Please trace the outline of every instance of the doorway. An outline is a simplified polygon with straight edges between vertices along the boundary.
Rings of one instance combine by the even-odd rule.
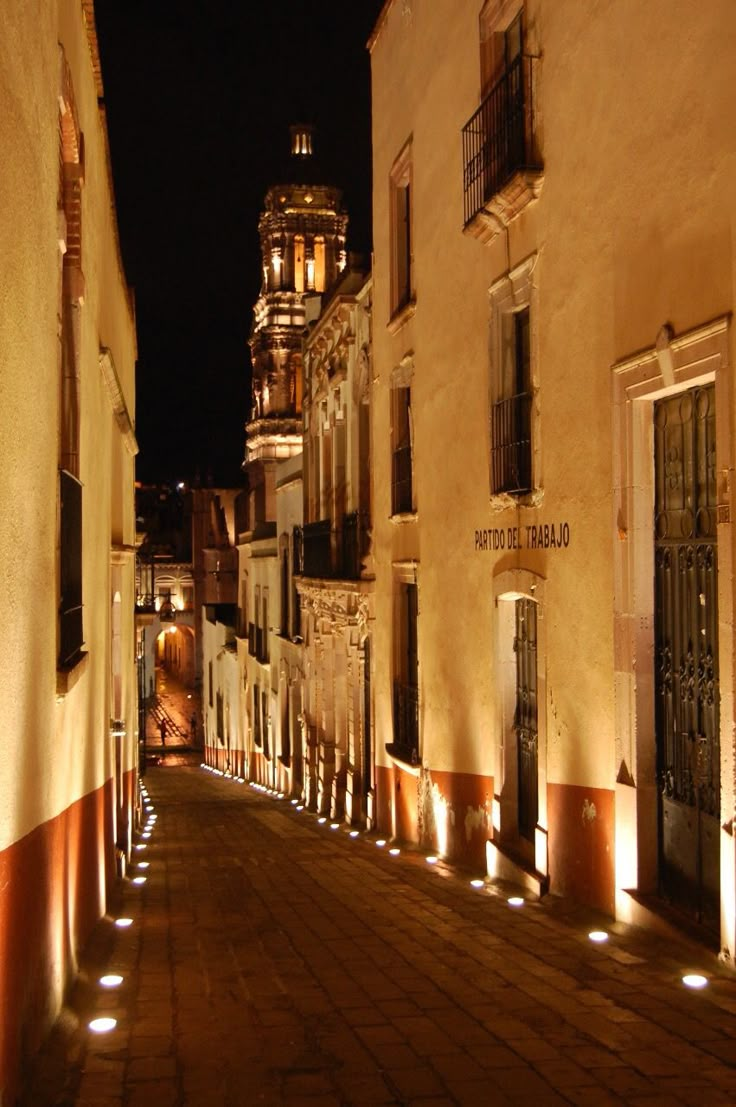
[[[667,900],[713,930],[718,928],[720,876],[720,775],[718,645],[718,579],[715,384],[709,383],[658,400],[653,404],[655,483],[654,523],[655,651],[655,718],[660,892]]]

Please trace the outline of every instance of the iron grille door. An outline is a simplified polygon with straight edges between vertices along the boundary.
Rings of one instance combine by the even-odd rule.
[[[519,835],[533,842],[538,818],[538,744],[537,701],[537,610],[535,601],[525,597],[515,601],[516,632],[514,642],[514,649],[516,657],[516,705],[514,726],[517,740],[518,775],[518,815]]]
[[[657,766],[659,791],[660,881],[664,895],[693,912],[700,921],[717,923],[720,875],[719,846],[720,786],[716,506],[715,386],[710,384],[656,402],[654,409],[655,469],[655,609]]]

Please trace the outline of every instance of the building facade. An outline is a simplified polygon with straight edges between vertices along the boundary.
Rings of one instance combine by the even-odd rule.
[[[643,919],[642,898],[653,896],[703,925],[732,957],[736,941],[734,806],[732,432],[734,123],[729,109],[732,52],[711,50],[713,39],[733,41],[736,19],[732,4],[623,3],[585,12],[574,0],[388,0],[372,36],[374,215],[373,328],[374,374],[372,456],[374,484],[376,789],[379,827],[468,864],[570,896],[622,918]]]
[[[372,824],[374,817],[372,709],[371,704],[371,627],[373,616],[373,572],[371,550],[370,418],[371,370],[371,282],[364,268],[349,266],[331,291],[319,317],[304,344],[304,523],[298,534],[297,589],[301,606],[300,633],[303,639],[303,669],[304,795],[307,806],[334,819]]]
[[[0,785],[0,1100],[14,1103],[24,1062],[36,1049],[59,1012],[65,989],[74,978],[79,951],[106,908],[109,888],[129,856],[136,801],[136,742],[134,432],[136,336],[133,305],[120,257],[111,180],[102,84],[91,0],[61,0],[35,8],[10,0],[0,15],[0,67],[5,109],[0,117],[0,150],[4,167],[0,213],[0,246],[4,260],[0,301],[0,342],[3,352],[0,417],[3,462],[0,477],[0,569],[4,622],[0,685],[0,723],[4,745]]]

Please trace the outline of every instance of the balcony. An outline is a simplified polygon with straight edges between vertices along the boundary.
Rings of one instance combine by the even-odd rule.
[[[543,168],[537,152],[534,119],[534,69],[537,59],[520,54],[509,66],[487,95],[462,131],[464,175],[464,230],[485,243],[490,241],[540,194],[543,178]]]
[[[387,747],[389,753],[394,757],[410,765],[417,765],[419,761],[419,695],[418,688],[395,680],[393,701],[394,715],[394,742]]]
[[[329,519],[306,524],[301,528],[294,528],[294,572],[305,577],[325,579],[360,580],[367,533],[367,528],[364,516],[358,511],[345,515],[334,530]]]
[[[532,490],[531,412],[532,394],[524,392],[495,403],[491,413],[491,483],[493,493],[523,494]]]

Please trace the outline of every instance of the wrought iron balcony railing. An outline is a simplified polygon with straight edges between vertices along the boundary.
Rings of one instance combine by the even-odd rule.
[[[492,491],[496,493],[504,492],[520,494],[530,492],[532,488],[531,407],[532,393],[521,393],[494,404],[491,413],[491,475]]]
[[[464,219],[466,227],[490,199],[496,194],[519,172],[541,173],[542,166],[536,154],[533,114],[533,79],[535,58],[520,54],[512,62],[484,99],[462,131],[464,172]]]
[[[294,528],[294,574],[313,578],[351,580],[360,580],[366,541],[367,527],[363,514],[357,511],[345,515],[333,529],[329,519],[306,524],[301,528]]]

